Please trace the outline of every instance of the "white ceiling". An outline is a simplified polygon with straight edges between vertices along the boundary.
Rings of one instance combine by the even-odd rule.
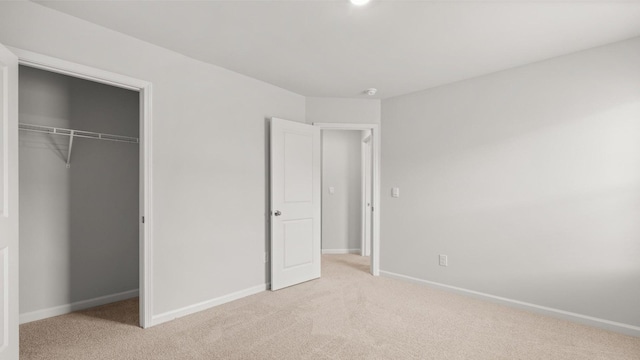
[[[374,1],[363,7],[352,6],[348,1],[264,1],[119,1],[106,2],[90,1],[37,1],[46,6],[181,53],[267,82],[306,96],[337,97],[367,97],[362,92],[369,87],[378,87],[377,98],[387,98],[501,70],[633,37],[640,36],[640,2],[585,2],[465,1]]]

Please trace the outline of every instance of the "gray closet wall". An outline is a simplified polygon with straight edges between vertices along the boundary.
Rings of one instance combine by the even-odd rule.
[[[138,261],[139,145],[134,144],[78,138],[74,139],[70,169],[65,166],[69,137],[20,131],[19,163],[20,174],[20,314],[26,314],[131,290],[138,289]],[[137,137],[139,136],[139,93],[27,67],[20,66],[20,122]]]

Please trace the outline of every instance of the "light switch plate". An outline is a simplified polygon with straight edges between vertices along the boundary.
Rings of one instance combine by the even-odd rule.
[[[335,192],[335,187],[329,187],[329,194],[334,194]]]
[[[394,187],[393,189],[392,187],[392,197],[397,198],[401,197],[400,196],[400,189],[398,187]]]

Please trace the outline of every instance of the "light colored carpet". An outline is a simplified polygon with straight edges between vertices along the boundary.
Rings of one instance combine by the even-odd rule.
[[[71,314],[22,325],[20,329],[21,359],[154,359],[465,359],[640,359],[640,339],[551,318],[418,285],[387,278],[373,277],[367,273],[368,259],[353,255],[323,255],[323,278],[276,292],[265,292],[145,330],[138,328],[137,300],[129,300]]]

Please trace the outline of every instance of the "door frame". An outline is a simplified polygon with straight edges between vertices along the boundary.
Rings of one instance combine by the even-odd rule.
[[[334,123],[313,123],[313,125],[318,127],[322,130],[370,130],[372,138],[372,159],[373,163],[372,168],[373,172],[372,183],[372,189],[373,193],[372,200],[372,210],[373,214],[372,219],[372,233],[371,256],[370,270],[372,275],[379,276],[380,272],[380,264],[379,266],[380,255],[380,172],[381,136],[379,124]]]
[[[153,292],[153,251],[153,225],[152,154],[152,83],[147,81],[64,60],[17,48],[6,47],[17,56],[21,65],[113,86],[139,92],[139,102],[140,114],[139,119],[140,137],[139,155],[140,159],[139,186],[139,247],[139,311],[140,327],[147,328],[154,325],[152,320]]]
[[[372,166],[372,136],[370,131],[361,140],[360,144],[361,152],[361,175],[362,212],[361,216],[362,225],[361,229],[362,233],[361,248],[361,256],[371,256],[372,230],[371,226],[372,220],[372,213],[367,209],[371,206],[372,200],[372,187],[371,189],[373,175]],[[367,238],[367,232],[369,236]]]

